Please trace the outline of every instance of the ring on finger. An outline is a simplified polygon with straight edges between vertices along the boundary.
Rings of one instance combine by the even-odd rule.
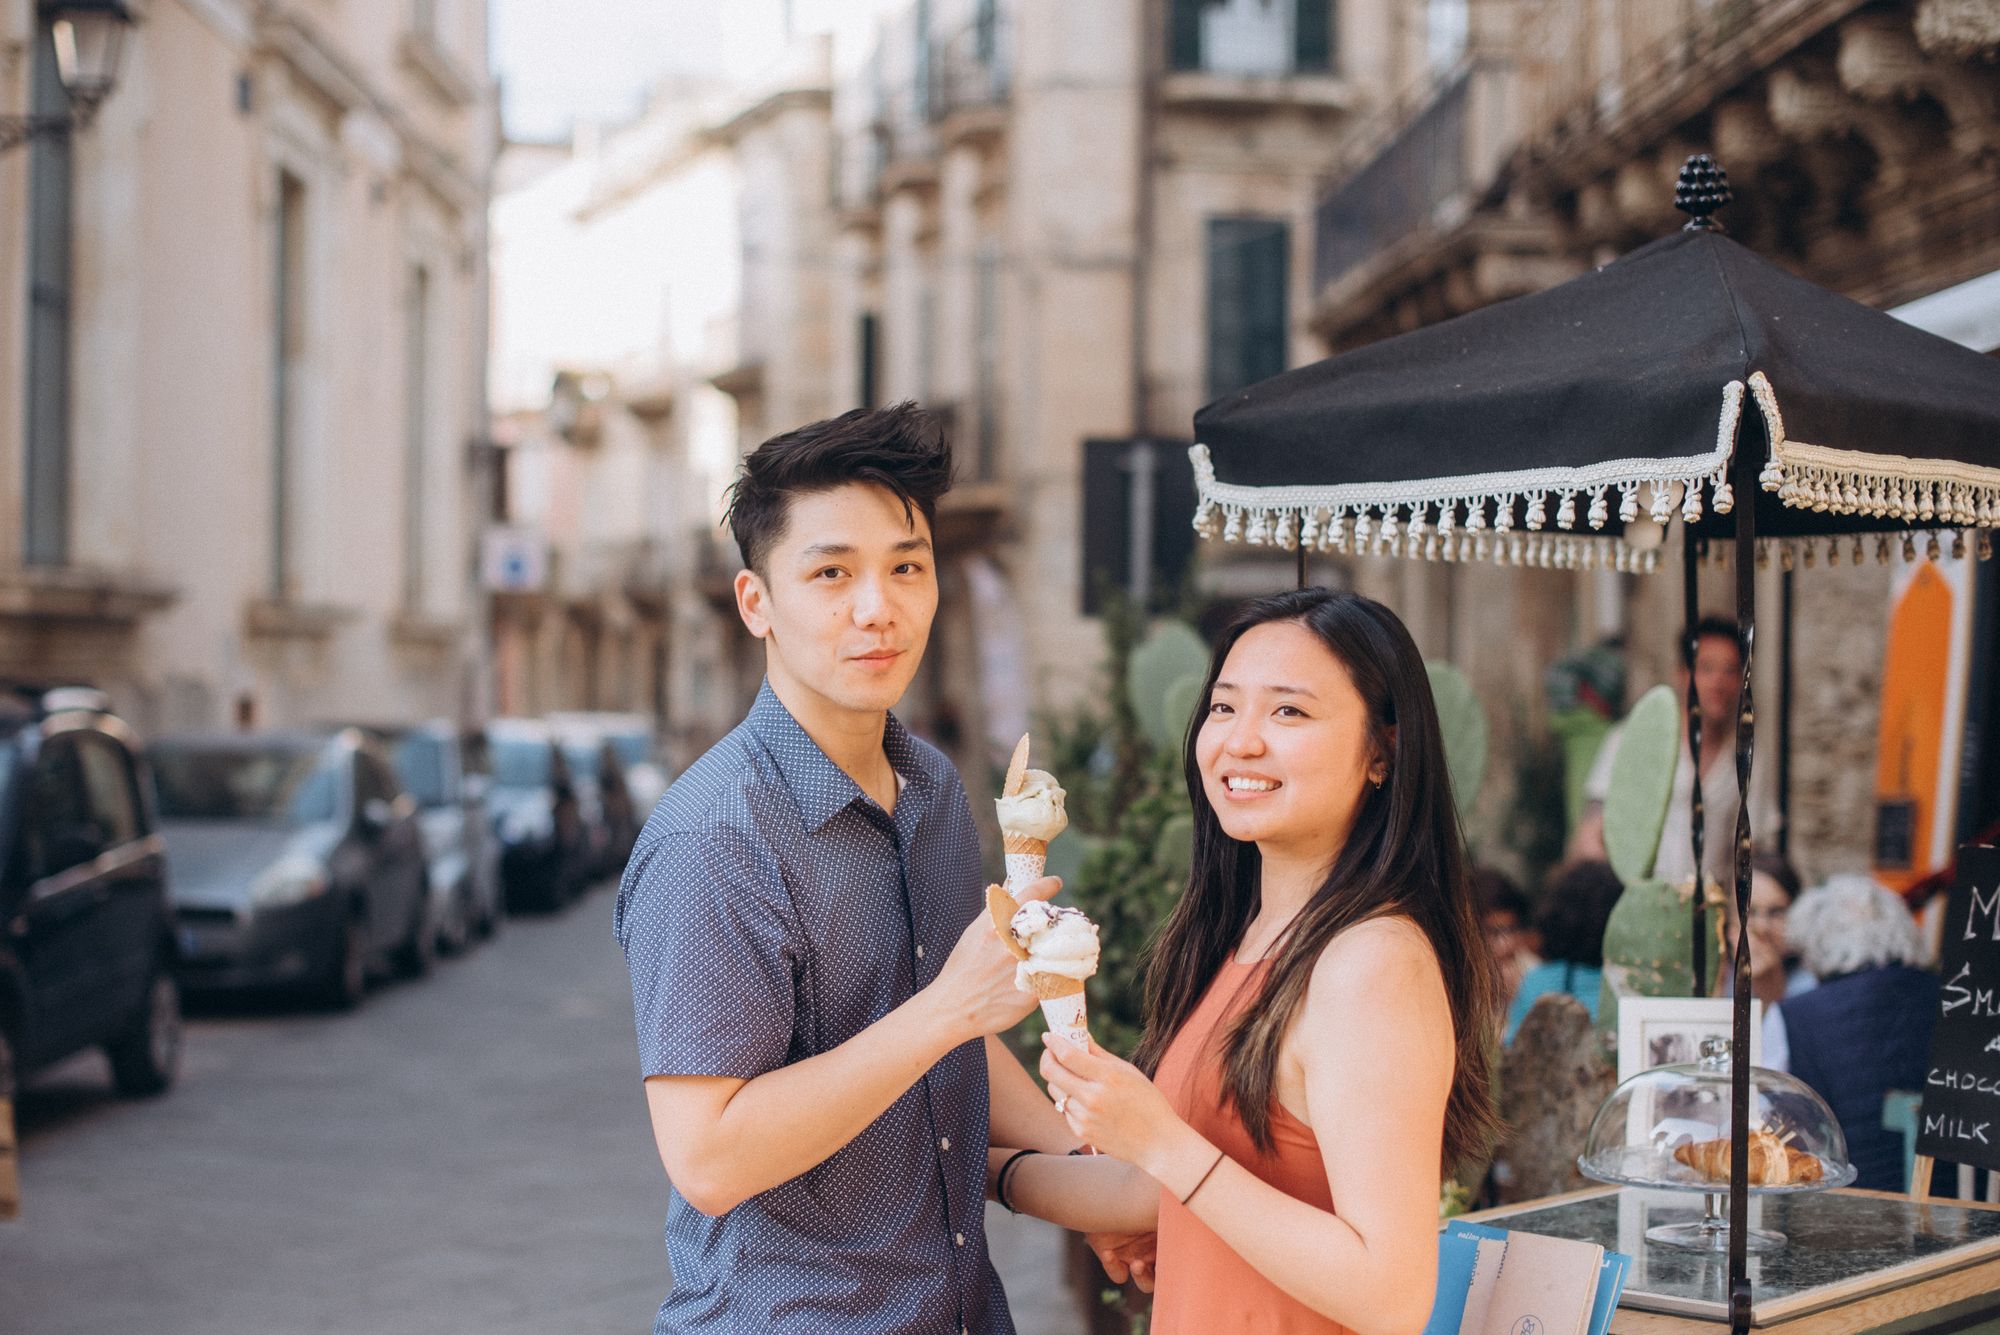
[[[1060,1114],[1065,1114],[1069,1098],[1067,1094],[1059,1094],[1054,1101],[1054,1108]]]

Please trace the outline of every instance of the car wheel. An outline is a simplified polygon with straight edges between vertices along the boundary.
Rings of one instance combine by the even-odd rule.
[[[428,972],[435,959],[437,930],[431,914],[429,889],[427,884],[420,886],[414,899],[412,918],[407,934],[394,952],[394,964],[398,973],[407,978],[421,977]]]
[[[359,912],[349,912],[345,917],[340,939],[321,986],[322,998],[329,1008],[342,1011],[353,1010],[364,999],[367,987],[370,940],[365,919]]]
[[[442,953],[456,955],[464,952],[472,939],[474,928],[474,908],[469,885],[461,881],[449,897],[447,912],[436,933],[437,945]]]
[[[145,1097],[162,1093],[173,1083],[179,1067],[182,1044],[182,1027],[179,991],[170,969],[162,964],[151,981],[143,1011],[126,1032],[105,1046],[117,1092],[127,1097]]]

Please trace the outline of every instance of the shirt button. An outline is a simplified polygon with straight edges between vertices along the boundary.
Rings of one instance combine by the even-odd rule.
[[[920,944],[915,947],[915,954],[918,959],[922,959],[925,955],[924,947]]]
[[[949,1151],[951,1147],[951,1143],[948,1137],[943,1137],[940,1141],[941,1150]]]
[[[965,1244],[965,1238],[962,1232],[954,1234],[955,1245],[962,1248]]]

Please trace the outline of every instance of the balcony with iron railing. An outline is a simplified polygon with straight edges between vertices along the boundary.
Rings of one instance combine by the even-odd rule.
[[[1492,63],[1467,59],[1383,114],[1349,140],[1334,173],[1337,183],[1317,206],[1314,270],[1315,291],[1323,291],[1373,259],[1416,236],[1447,228],[1468,214],[1473,197],[1484,184],[1474,123],[1499,68]]]
[[[956,32],[930,42],[927,66],[926,115],[945,145],[967,138],[997,134],[1004,126],[1004,110],[1011,92],[1011,28],[1001,10],[988,9]]]

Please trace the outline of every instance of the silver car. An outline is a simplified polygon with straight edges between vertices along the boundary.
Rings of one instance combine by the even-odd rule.
[[[411,976],[426,971],[435,950],[423,848],[412,799],[402,793],[381,746],[354,728],[330,732],[188,735],[164,738],[149,748],[162,833],[174,868],[172,891],[180,934],[182,982],[189,991],[286,986],[308,987],[337,1008],[359,1004],[372,971],[386,959]]]

